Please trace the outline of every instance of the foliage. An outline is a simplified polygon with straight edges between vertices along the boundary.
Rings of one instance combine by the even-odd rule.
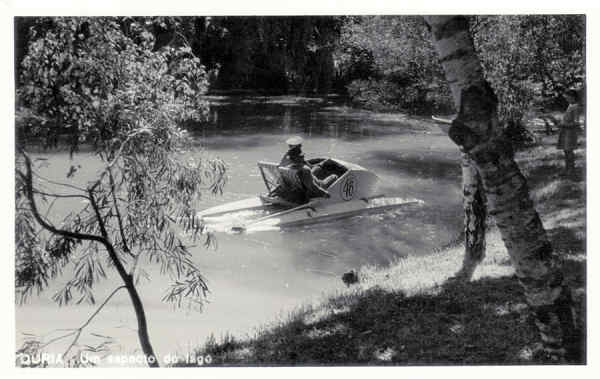
[[[372,52],[367,48],[361,47],[357,44],[345,43],[347,44],[342,43],[339,48],[335,51],[335,60],[339,78],[341,83],[350,84],[356,80],[365,80],[372,77],[378,77],[376,67],[375,57],[374,57]]]
[[[338,37],[341,17],[319,16],[275,17],[211,17],[195,18],[196,32],[191,38],[194,49],[214,75],[214,88],[223,89],[241,89],[264,90],[277,93],[298,92],[312,92],[327,93],[331,88],[334,78],[334,67],[332,52]]]
[[[160,19],[101,18],[56,18],[36,20],[31,28],[27,53],[23,59],[17,92],[17,149],[16,283],[17,298],[23,301],[35,290],[41,291],[69,265],[71,276],[53,298],[60,305],[74,301],[94,303],[93,286],[107,276],[106,271],[116,269],[132,299],[139,324],[145,328],[144,314],[135,287],[141,277],[148,276],[142,268],[148,262],[158,264],[162,273],[170,276],[175,284],[165,293],[164,300],[180,305],[185,298],[200,304],[207,290],[205,280],[193,262],[182,232],[195,241],[205,229],[195,219],[195,205],[203,190],[219,193],[226,181],[224,161],[189,155],[190,137],[179,125],[185,120],[203,120],[209,107],[203,97],[208,85],[204,68],[189,46],[166,45],[156,49],[154,36],[149,31]],[[87,185],[76,177],[82,166],[75,161],[63,181],[52,181],[42,176],[47,162],[44,158],[33,159],[28,152],[33,143],[40,142],[44,146],[56,146],[65,135],[74,160],[80,156],[76,152],[82,144],[91,145],[102,167]],[[55,203],[71,207],[70,212],[58,224],[51,211]],[[49,202],[47,214],[43,216],[40,202]],[[145,354],[154,354],[144,347],[143,330],[139,335]],[[212,243],[209,235],[204,243]]]
[[[358,79],[351,82],[347,87],[348,94],[354,104],[367,109],[378,111],[383,111],[393,109],[398,106],[397,101],[400,95],[399,92],[400,92],[399,88],[392,83],[384,80],[371,79],[367,80]]]
[[[351,82],[346,89],[353,102],[370,109],[386,108],[407,110],[413,112],[426,112],[452,108],[451,98],[426,28],[420,17],[414,16],[367,16],[361,17],[349,18],[342,30],[339,49],[336,58],[344,79]],[[374,87],[378,87],[380,91],[373,91]]]
[[[39,292],[45,288],[48,284],[49,279],[57,276],[64,265],[68,263],[67,259],[54,249],[45,249],[40,238],[37,224],[31,211],[28,206],[27,198],[24,195],[24,189],[17,187],[16,193],[17,195],[16,203],[15,226],[16,246],[15,265],[15,287],[23,290],[21,297],[35,289]],[[16,184],[22,186],[23,183]]]
[[[524,49],[524,53],[529,53],[527,57],[527,64],[534,81],[542,83],[542,97],[556,100],[568,87],[582,87],[585,81],[585,15],[553,15],[547,16],[531,15],[523,18],[520,31],[530,48]]]
[[[138,44],[146,38],[151,39],[152,51],[158,51],[167,46],[189,46],[191,50],[205,64],[213,89],[259,89],[274,92],[314,92],[325,93],[331,90],[341,91],[354,80],[385,80],[395,83],[404,93],[396,102],[407,109],[417,109],[420,101],[422,109],[452,107],[448,91],[426,29],[418,16],[353,16],[239,17],[127,17],[114,19],[123,33]],[[516,16],[473,16],[473,29],[481,57],[491,78],[506,74],[515,87],[515,95],[506,97],[531,96],[531,83],[540,86],[539,96],[551,101],[547,104],[559,107],[566,105],[559,95],[567,87],[583,83],[584,77],[585,18],[580,15],[520,15]],[[51,19],[27,19],[16,26],[20,32],[29,24],[34,24],[38,31],[46,30],[56,21]],[[24,38],[17,36],[17,57],[20,61],[24,54]]]
[[[566,105],[561,95],[569,87],[582,88],[585,81],[584,49],[585,45],[585,18],[579,15],[520,15],[516,16],[473,16],[471,24],[474,41],[483,65],[486,78],[491,84],[499,98],[499,112],[502,122],[520,125],[525,114],[531,107],[548,106],[560,108]],[[437,56],[429,39],[429,34],[418,16],[364,16],[346,18],[335,57],[341,80],[346,83],[349,96],[355,104],[371,109],[396,109],[414,112],[450,111],[453,107],[448,87],[439,65]],[[380,95],[392,87],[393,92]]]
[[[525,114],[532,106],[565,105],[562,95],[568,87],[582,87],[585,80],[584,64],[585,21],[582,15],[527,15],[511,16],[502,16],[478,16],[473,18],[472,27],[474,41],[483,65],[486,78],[492,86],[499,99],[499,117],[506,123],[520,124]]]
[[[145,23],[130,22],[127,35],[116,18],[56,18],[49,20],[42,20],[32,28],[27,53],[21,64],[21,74],[17,91],[18,107],[26,109],[29,113],[22,112],[25,121],[17,124],[19,136],[41,138],[47,143],[57,144],[57,129],[70,135],[69,145],[74,149],[82,142],[88,142],[110,151],[116,147],[108,146],[124,139],[131,131],[149,124],[157,118],[176,121],[191,119],[201,120],[206,114],[209,105],[201,96],[207,89],[208,84],[204,69],[189,47],[174,48],[167,46],[153,52],[154,37],[145,27]]]

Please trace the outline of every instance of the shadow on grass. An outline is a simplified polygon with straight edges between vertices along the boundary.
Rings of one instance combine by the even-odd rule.
[[[586,251],[586,242],[582,237],[583,233],[577,233],[572,229],[564,227],[558,227],[556,228],[547,230],[547,234],[555,251],[563,257],[562,263],[565,276],[571,288],[581,288],[586,286],[586,262],[583,258]],[[580,254],[574,256],[571,254]]]
[[[586,166],[585,151],[576,151],[575,169],[567,180],[563,172],[565,167],[564,155],[562,151],[556,151],[554,145],[546,141],[540,146],[542,150],[538,152],[538,156],[525,158],[525,162],[521,161],[521,165],[525,172],[524,173],[529,183],[530,188],[539,188],[550,183],[557,181],[564,181],[569,180],[573,182],[585,182],[586,178]]]
[[[472,365],[540,364],[527,355],[526,348],[538,340],[537,331],[525,303],[520,286],[514,277],[504,277],[442,287],[436,294],[425,294],[407,297],[402,292],[388,292],[377,287],[355,295],[336,298],[327,304],[328,311],[322,317],[315,317],[315,310],[301,311],[281,326],[263,331],[250,340],[238,341],[230,337],[219,343],[209,343],[197,354],[211,354],[215,365],[269,366],[318,365]]]
[[[556,228],[547,230],[547,235],[551,242],[554,249],[559,252],[570,253],[576,252],[581,253],[585,253],[586,249],[586,241],[582,238],[581,234],[576,233],[572,228],[560,227],[556,227]]]

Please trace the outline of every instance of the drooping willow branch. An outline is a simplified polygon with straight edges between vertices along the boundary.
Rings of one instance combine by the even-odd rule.
[[[92,193],[102,181],[107,172],[109,172],[112,166],[117,162],[121,155],[125,147],[131,140],[133,138],[141,134],[152,134],[151,130],[147,128],[142,128],[128,135],[121,145],[111,161],[107,163],[107,164],[103,170],[99,175],[99,179],[87,190]]]

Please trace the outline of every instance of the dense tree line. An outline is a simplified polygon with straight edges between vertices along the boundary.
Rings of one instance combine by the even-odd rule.
[[[343,18],[331,17],[222,17],[202,18],[201,31],[193,47],[209,70],[217,74],[213,83],[214,88],[227,89],[251,89],[266,90],[272,93],[326,93],[331,91],[334,84],[334,67],[333,54],[338,40]]]
[[[400,110],[419,113],[453,110],[451,97],[440,66],[437,62],[425,23],[418,16],[343,16],[245,17],[124,17],[116,19],[125,33],[130,33],[129,24],[143,22],[154,37],[154,51],[166,45],[188,45],[207,71],[211,90],[251,90],[277,94],[292,93],[305,94],[337,92],[347,95],[358,106],[379,110]],[[500,98],[500,116],[507,120],[519,120],[527,108],[533,105],[565,106],[560,94],[567,88],[582,85],[585,80],[585,17],[581,15],[507,15],[503,16],[472,16],[470,22],[476,48],[482,60],[485,74]],[[16,48],[17,70],[24,55],[31,28],[49,27],[46,19],[22,18],[16,21]]]
[[[152,18],[132,17],[115,18],[125,34],[131,33],[130,27],[132,23],[146,24],[146,30],[154,36],[153,49],[157,50],[166,45],[187,45],[200,60],[210,75],[212,89],[266,91],[270,93],[329,93],[335,84],[334,56],[344,17],[299,16],[295,17],[156,17]],[[48,19],[30,18],[18,18],[15,25],[16,37],[15,43],[17,71],[26,52],[26,46],[33,32],[51,28],[51,23]]]

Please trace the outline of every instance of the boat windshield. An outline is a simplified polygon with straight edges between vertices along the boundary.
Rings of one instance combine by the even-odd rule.
[[[281,181],[280,174],[278,170],[278,166],[276,163],[266,162],[258,162],[258,166],[262,177],[268,192],[270,194],[275,190]]]

